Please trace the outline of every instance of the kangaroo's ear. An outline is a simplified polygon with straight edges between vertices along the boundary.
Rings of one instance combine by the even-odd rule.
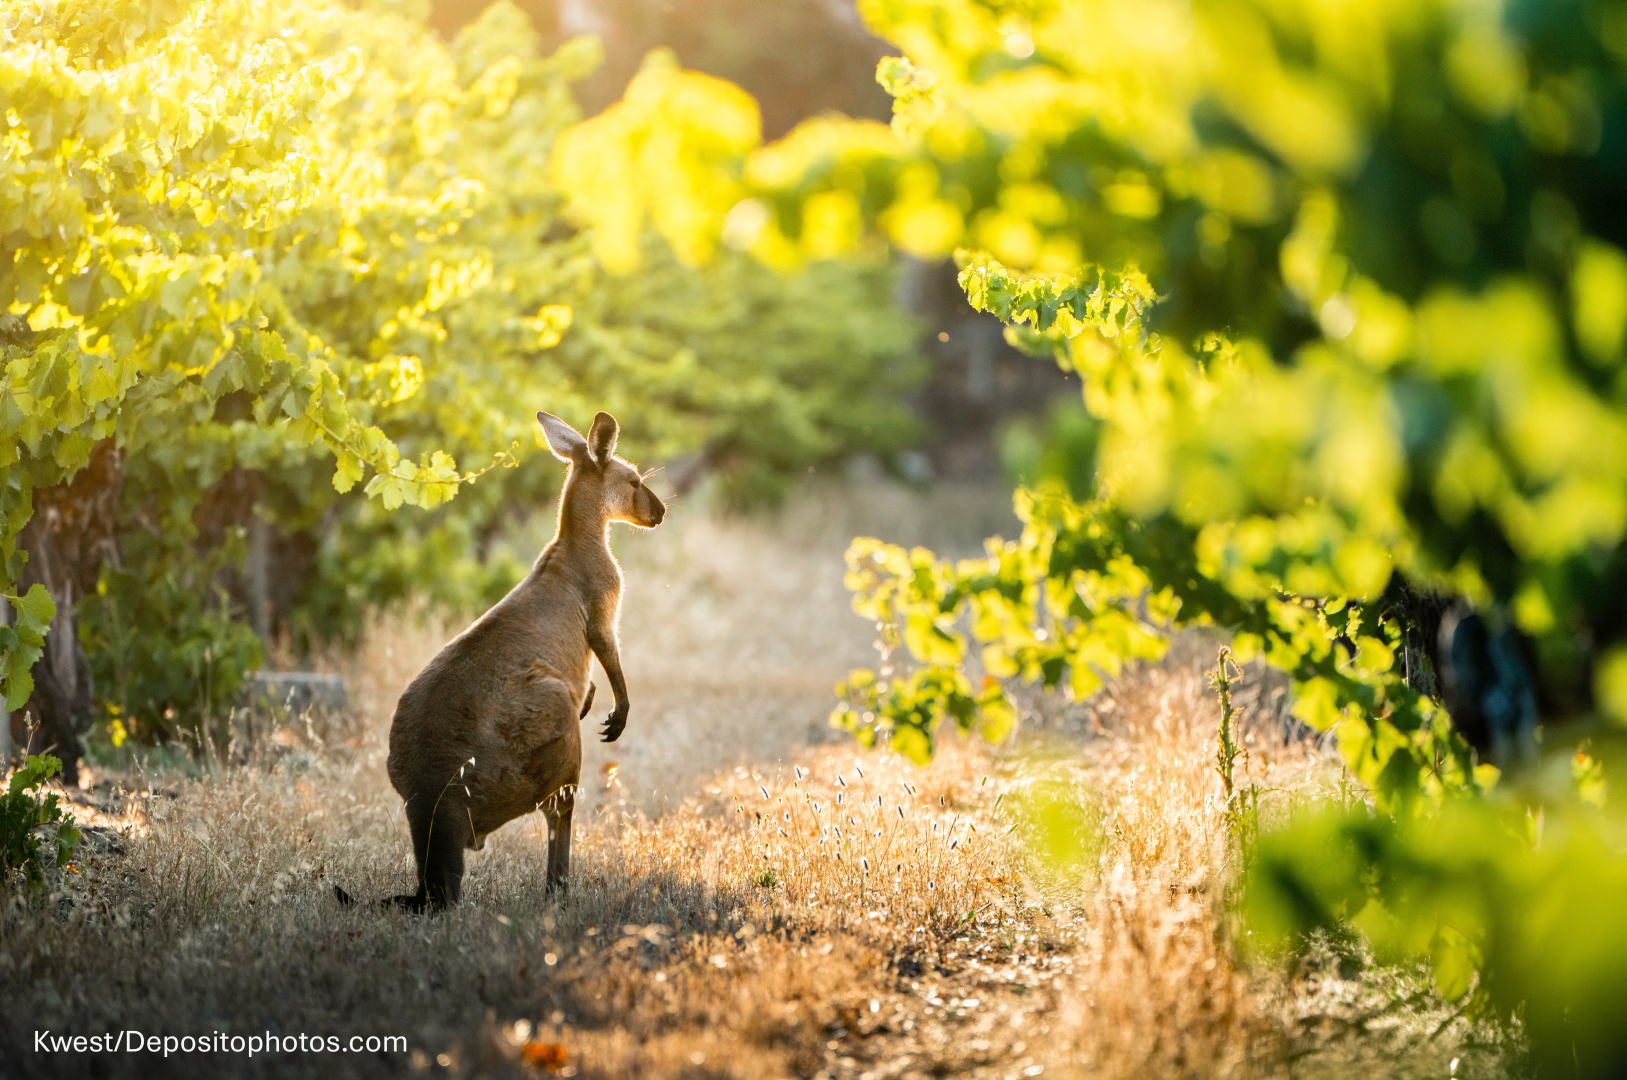
[[[614,450],[619,431],[619,424],[609,413],[601,411],[597,413],[588,435],[587,443],[588,449],[594,460],[601,465],[608,461]]]
[[[561,460],[569,462],[582,460],[586,455],[588,445],[580,433],[563,420],[546,412],[539,411],[536,416],[543,429],[550,449],[555,456]]]

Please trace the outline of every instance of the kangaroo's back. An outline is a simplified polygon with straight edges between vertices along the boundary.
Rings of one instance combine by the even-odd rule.
[[[536,685],[546,678],[562,684],[572,704],[579,708],[587,693],[592,652],[588,643],[586,614],[596,602],[617,604],[620,584],[609,597],[586,590],[580,576],[552,563],[558,541],[545,549],[533,571],[502,600],[447,644],[411,683],[398,701],[391,729],[387,769],[396,791],[407,801],[429,791],[438,792],[462,766],[462,785],[483,787],[487,798],[506,804],[525,802],[535,786],[525,769],[533,744],[550,742],[567,734],[547,711],[537,714]],[[568,723],[574,728],[577,714],[572,711]]]

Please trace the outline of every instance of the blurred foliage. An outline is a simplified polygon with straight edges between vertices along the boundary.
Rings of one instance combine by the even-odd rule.
[[[1455,802],[1426,820],[1401,823],[1387,817],[1329,809],[1302,815],[1289,828],[1265,834],[1249,876],[1244,909],[1260,945],[1268,950],[1297,942],[1312,930],[1349,921],[1362,930],[1382,958],[1429,955],[1439,992],[1472,1014],[1519,1018],[1528,1040],[1532,1076],[1613,1077],[1627,1071],[1627,1028],[1620,1023],[1621,1004],[1627,994],[1627,925],[1621,917],[1627,881],[1620,816],[1606,817],[1585,803],[1561,801],[1534,815],[1518,802]]]
[[[1096,480],[1096,452],[1102,425],[1079,401],[1060,397],[1054,399],[1042,417],[1019,416],[1008,422],[998,434],[998,452],[1003,473],[1010,485],[1033,487],[1046,480],[1055,480],[1061,483],[1075,501],[1088,501],[1094,493]]]
[[[256,656],[213,583],[242,560],[257,516],[292,554],[275,567],[278,621],[300,651],[321,640],[354,640],[370,607],[417,597],[466,608],[498,597],[524,568],[481,559],[506,521],[549,507],[561,478],[553,464],[460,475],[458,460],[517,466],[539,455],[538,406],[582,423],[601,407],[621,417],[625,453],[644,458],[702,457],[733,506],[771,500],[810,465],[859,451],[892,454],[914,437],[901,392],[917,379],[912,326],[891,309],[891,272],[881,258],[781,275],[740,254],[696,270],[635,233],[623,239],[647,254],[640,275],[609,278],[595,259],[593,238],[565,220],[550,164],[554,143],[579,117],[568,85],[598,64],[596,42],[576,39],[544,58],[528,20],[508,3],[495,4],[447,46],[402,6],[283,0],[279,3],[65,8],[18,2],[0,8],[11,39],[0,78],[10,104],[0,287],[12,310],[4,329],[8,537],[23,524],[30,486],[61,482],[109,435],[124,447],[124,558],[80,609],[102,696],[148,738],[215,716]],[[656,58],[676,98],[705,92]],[[735,137],[756,140],[755,111],[746,108]]]
[[[1077,895],[1080,889],[1099,882],[1103,851],[1109,831],[1099,804],[1093,797],[1084,796],[1075,778],[1060,770],[1041,768],[1040,772],[1012,790],[1010,799],[1000,798],[1012,823],[1007,832],[1016,842],[1025,874],[1052,895]]]
[[[604,39],[605,65],[575,87],[586,113],[592,115],[620,98],[647,52],[658,47],[670,47],[687,67],[732,81],[754,96],[762,112],[765,137],[777,138],[805,118],[829,112],[886,119],[892,101],[873,80],[873,70],[887,47],[865,30],[852,6],[820,0],[688,0],[680,5],[661,0],[588,0],[564,7],[551,0],[515,0],[549,40],[590,27]],[[431,22],[447,37],[486,6],[479,0],[434,0]]]
[[[895,100],[893,125],[819,118],[773,144],[731,154],[711,122],[690,148],[665,145],[683,126],[644,125],[704,196],[672,209],[647,173],[590,208],[605,243],[647,218],[692,254],[708,235],[780,266],[866,249],[882,238],[923,259],[955,254],[970,304],[1006,321],[1011,339],[1077,373],[1099,432],[1060,466],[1013,442],[1033,480],[1015,498],[1024,533],[959,563],[861,538],[847,555],[856,610],[881,629],[883,666],[849,676],[834,722],[922,759],[941,721],[998,735],[1011,727],[1003,679],[1043,682],[1083,699],[1132,659],[1158,657],[1176,626],[1213,623],[1233,631],[1236,660],[1265,659],[1293,676],[1297,717],[1337,736],[1350,770],[1373,793],[1377,814],[1261,840],[1258,912],[1285,933],[1356,915],[1372,890],[1390,917],[1367,928],[1381,943],[1432,953],[1441,988],[1455,997],[1478,985],[1505,1015],[1522,1015],[1544,1075],[1621,1073],[1621,833],[1586,816],[1606,788],[1584,767],[1576,791],[1550,799],[1507,778],[1509,809],[1477,800],[1498,777],[1454,731],[1417,656],[1432,646],[1416,598],[1470,607],[1526,636],[1549,768],[1590,734],[1606,766],[1621,749],[1627,714],[1627,270],[1627,5],[1617,0],[1148,0],[860,0],[868,25],[904,51],[877,70]],[[591,120],[558,150],[563,187],[585,204],[597,169],[572,153],[613,137],[617,117]],[[1541,841],[1544,818],[1566,821],[1564,837]],[[1537,834],[1517,829],[1525,805]]]
[[[59,806],[59,795],[41,792],[47,781],[62,770],[61,760],[51,755],[28,755],[22,767],[12,772],[5,792],[0,793],[0,883],[9,885],[15,871],[28,886],[43,884],[45,867],[41,859],[41,829],[49,829],[55,867],[65,867],[82,838],[71,816]]]
[[[905,49],[877,72],[896,100],[893,126],[829,118],[807,122],[776,144],[730,153],[727,92],[687,146],[684,122],[645,107],[588,121],[555,154],[562,181],[608,243],[646,218],[697,257],[711,234],[779,266],[862,249],[882,237],[923,258],[958,251],[968,300],[1011,324],[1015,339],[1081,375],[1086,409],[1101,422],[1093,502],[1045,486],[1018,498],[1026,535],[958,567],[866,542],[852,552],[857,602],[933,674],[872,681],[850,697],[859,727],[877,723],[920,746],[923,725],[962,705],[966,640],[950,627],[966,612],[988,670],[1091,691],[1128,657],[1157,655],[1169,627],[1214,621],[1240,630],[1238,660],[1261,655],[1295,674],[1299,716],[1323,729],[1337,723],[1352,767],[1390,807],[1418,792],[1477,789],[1470,754],[1433,701],[1408,687],[1398,651],[1411,631],[1397,585],[1463,598],[1531,636],[1545,721],[1627,721],[1627,384],[1622,378],[1627,319],[1627,230],[1614,194],[1627,171],[1627,8],[1611,2],[1331,5],[1316,3],[976,3],[971,0],[869,0],[859,6],[873,30]],[[630,190],[598,188],[591,148],[626,136],[632,122],[686,177],[675,189],[632,171]],[[677,210],[660,202],[688,185],[706,193]]]

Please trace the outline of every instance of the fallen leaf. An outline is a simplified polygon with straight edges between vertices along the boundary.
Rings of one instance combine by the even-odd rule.
[[[567,1064],[567,1050],[563,1045],[530,1040],[522,1048],[522,1055],[531,1065],[539,1066],[555,1073]]]

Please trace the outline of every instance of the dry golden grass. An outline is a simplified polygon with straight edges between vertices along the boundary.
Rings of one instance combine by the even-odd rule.
[[[384,624],[349,668],[358,717],[350,726],[287,725],[229,770],[102,773],[85,866],[41,902],[10,895],[0,921],[0,1075],[355,1075],[810,1078],[1093,1076],[1447,1075],[1450,1058],[1464,1058],[1458,1076],[1493,1075],[1501,1063],[1481,1033],[1450,1017],[1410,969],[1378,967],[1346,946],[1331,946],[1291,971],[1265,960],[1244,967],[1225,900],[1237,872],[1212,769],[1216,707],[1201,678],[1213,641],[1188,640],[1164,666],[1132,672],[1087,706],[1036,697],[1020,741],[997,750],[948,738],[929,769],[832,739],[823,722],[831,680],[866,658],[871,629],[846,612],[839,557],[848,536],[865,530],[962,549],[1000,524],[986,497],[959,494],[908,503],[896,528],[876,520],[899,507],[812,496],[776,524],[696,520],[620,543],[629,581],[623,641],[634,706],[624,745],[598,749],[583,777],[570,895],[558,903],[542,897],[546,838],[539,818],[512,822],[471,858],[462,907],[434,919],[335,904],[332,883],[366,898],[405,890],[414,874],[403,818],[382,766],[393,697],[441,642],[444,629]],[[135,1028],[149,1034],[406,1035],[409,1053],[50,1056],[33,1052],[35,1030],[74,1035]],[[1255,678],[1240,696],[1255,703],[1247,778],[1271,788],[1270,813],[1325,791],[1338,772],[1314,742],[1283,739],[1271,683]]]

